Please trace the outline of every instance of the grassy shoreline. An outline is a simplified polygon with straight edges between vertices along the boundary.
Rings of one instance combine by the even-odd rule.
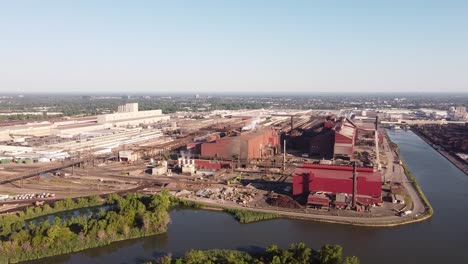
[[[279,214],[260,212],[251,210],[239,209],[224,209],[223,211],[228,213],[234,216],[235,219],[244,224],[246,223],[250,223],[254,222],[267,220],[279,218]]]

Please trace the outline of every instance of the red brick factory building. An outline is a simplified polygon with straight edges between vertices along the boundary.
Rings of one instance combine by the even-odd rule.
[[[267,128],[269,129],[260,129],[220,138],[216,138],[201,145],[201,157],[206,158],[213,158],[233,160],[238,159],[243,162],[247,162],[252,160],[271,156],[278,153],[280,146],[278,133],[275,130]]]

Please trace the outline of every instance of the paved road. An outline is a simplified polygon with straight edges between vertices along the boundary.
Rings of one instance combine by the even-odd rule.
[[[408,220],[414,219],[411,215],[404,217],[395,216],[377,217],[349,217],[345,216],[323,215],[307,213],[295,212],[263,208],[253,207],[247,207],[238,205],[226,204],[227,203],[222,204],[212,200],[204,198],[188,199],[190,198],[183,198],[184,200],[196,202],[204,204],[210,206],[210,205],[218,207],[236,209],[253,210],[259,212],[272,213],[287,217],[305,219],[328,222],[357,225],[374,226],[388,226],[404,224]]]
[[[401,182],[407,191],[410,196],[413,203],[412,214],[410,214],[414,216],[423,214],[425,211],[425,207],[423,202],[421,198],[415,189],[413,185],[409,180],[405,174],[403,166],[399,164],[394,164],[394,160],[397,156],[395,152],[396,151],[392,151],[386,138],[384,137],[383,147],[386,155],[387,161],[387,168],[383,173],[385,179],[394,182]],[[395,171],[393,173],[393,166],[395,167]],[[399,158],[396,159],[399,160]]]

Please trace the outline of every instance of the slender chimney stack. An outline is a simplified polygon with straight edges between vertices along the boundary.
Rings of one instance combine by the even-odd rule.
[[[283,143],[283,149],[284,147],[283,154],[283,173],[285,170],[286,154],[286,140],[284,140]]]
[[[291,132],[294,128],[294,118],[295,117],[291,116]]]
[[[357,192],[357,167],[356,162],[357,161],[353,162],[353,189],[352,208],[354,209],[356,208]]]
[[[381,170],[380,163],[379,150],[378,133],[378,116],[376,116],[375,127],[375,146],[376,158],[376,162],[377,170],[379,171]]]

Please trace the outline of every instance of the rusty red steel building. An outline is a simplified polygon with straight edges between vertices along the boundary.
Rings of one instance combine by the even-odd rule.
[[[330,159],[335,158],[352,159],[354,153],[355,145],[358,134],[358,127],[353,122],[346,118],[342,118],[338,121],[330,119],[325,120],[312,128],[301,131],[301,132],[294,130],[289,137],[288,147],[295,151],[298,151],[312,155],[318,155],[322,158]]]
[[[348,119],[344,118],[342,121],[335,124],[334,131],[335,129],[334,138],[334,156],[343,156],[352,157],[354,153],[355,141],[357,137],[357,126]]]
[[[249,161],[254,159],[258,159],[274,155],[278,152],[280,145],[280,139],[278,134],[275,130],[268,128],[264,129],[260,129],[242,133],[238,135],[228,136],[221,138],[217,138],[210,142],[203,143],[201,146],[201,157],[206,158],[215,158],[232,160],[237,159],[244,161]]]
[[[196,169],[201,170],[211,170],[228,169],[232,168],[232,166],[231,162],[227,161],[222,161],[206,160],[196,159],[195,161],[195,165]]]
[[[347,166],[320,165],[316,164],[310,164],[304,163],[301,168],[296,168],[293,174],[293,195],[308,194],[312,192],[325,192],[334,194],[343,193],[352,197],[353,191],[353,167]],[[357,200],[360,204],[367,205],[374,204],[382,202],[381,175],[379,172],[374,172],[372,168],[367,168],[359,167],[357,170]]]

